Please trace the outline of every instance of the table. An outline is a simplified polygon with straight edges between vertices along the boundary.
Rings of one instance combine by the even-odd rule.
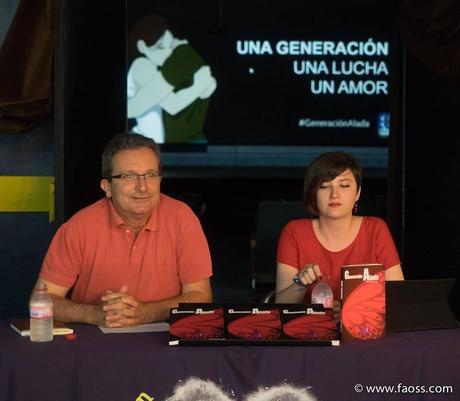
[[[96,401],[109,400],[113,401],[166,400],[176,386],[191,376],[212,380],[236,401],[243,401],[246,395],[260,387],[288,383],[299,387],[311,386],[311,390],[320,401],[397,399],[406,400],[460,400],[460,329],[395,333],[390,333],[380,340],[345,343],[338,347],[275,346],[167,346],[168,333],[103,334],[96,326],[72,325],[78,337],[74,342],[57,335],[51,343],[33,343],[17,334],[3,320],[0,324],[0,401]],[[396,390],[399,382],[399,396],[384,394],[369,394],[365,387],[361,393],[355,392],[355,385],[394,385]],[[410,386],[434,386],[451,386],[453,393],[431,394],[414,393],[421,390]]]

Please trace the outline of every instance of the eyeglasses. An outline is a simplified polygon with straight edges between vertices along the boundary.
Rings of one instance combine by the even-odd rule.
[[[161,173],[159,172],[148,172],[143,174],[131,173],[126,173],[110,176],[109,179],[119,179],[124,182],[136,182],[140,177],[144,177],[146,181],[151,182],[157,181],[157,180],[161,178]]]

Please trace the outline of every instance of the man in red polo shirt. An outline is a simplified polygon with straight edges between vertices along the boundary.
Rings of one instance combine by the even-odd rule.
[[[135,134],[118,134],[107,144],[102,157],[102,174],[101,187],[106,197],[78,212],[60,227],[52,241],[42,266],[39,280],[46,283],[54,304],[54,319],[68,322],[81,322],[112,327],[120,327],[168,319],[170,308],[177,306],[179,302],[211,302],[212,294],[209,278],[212,274],[210,253],[207,242],[198,219],[187,205],[160,193],[160,164],[158,147],[151,139]],[[65,297],[72,288],[70,300]]]

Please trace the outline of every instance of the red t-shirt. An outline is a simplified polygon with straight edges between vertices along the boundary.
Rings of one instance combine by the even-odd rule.
[[[167,299],[180,295],[182,284],[188,284],[208,278],[212,275],[211,259],[207,242],[198,219],[187,205],[162,194],[158,203],[145,227],[136,237],[133,231],[125,228],[122,220],[115,210],[110,200],[105,198],[78,212],[58,230],[52,241],[42,265],[40,276],[51,283],[68,288],[73,287],[71,299],[79,303],[92,304],[100,303],[100,297],[108,290],[116,291],[126,284],[128,288],[127,293],[144,302]]]
[[[314,263],[318,264],[325,279],[332,288],[335,300],[340,298],[340,269],[342,265],[366,263],[380,263],[387,269],[396,265],[400,264],[400,259],[387,225],[382,219],[375,217],[364,217],[361,224],[358,234],[352,243],[341,251],[335,252],[327,250],[319,241],[314,233],[312,220],[308,219],[293,220],[284,227],[281,233],[278,245],[277,262],[297,268],[300,272],[306,264]]]

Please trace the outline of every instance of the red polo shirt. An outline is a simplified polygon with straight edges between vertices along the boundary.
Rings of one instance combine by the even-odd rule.
[[[129,294],[143,302],[167,299],[180,295],[181,291],[181,284],[188,284],[208,278],[212,275],[211,260],[207,242],[197,217],[185,203],[173,199],[161,194],[159,201],[146,225],[136,238],[134,231],[123,228],[123,222],[109,199],[105,198],[76,213],[73,217],[60,227],[52,241],[42,265],[40,276],[51,283],[68,288],[73,287],[71,299],[79,303],[92,304],[100,304],[100,298],[107,290],[118,291],[123,285],[127,285]]]

